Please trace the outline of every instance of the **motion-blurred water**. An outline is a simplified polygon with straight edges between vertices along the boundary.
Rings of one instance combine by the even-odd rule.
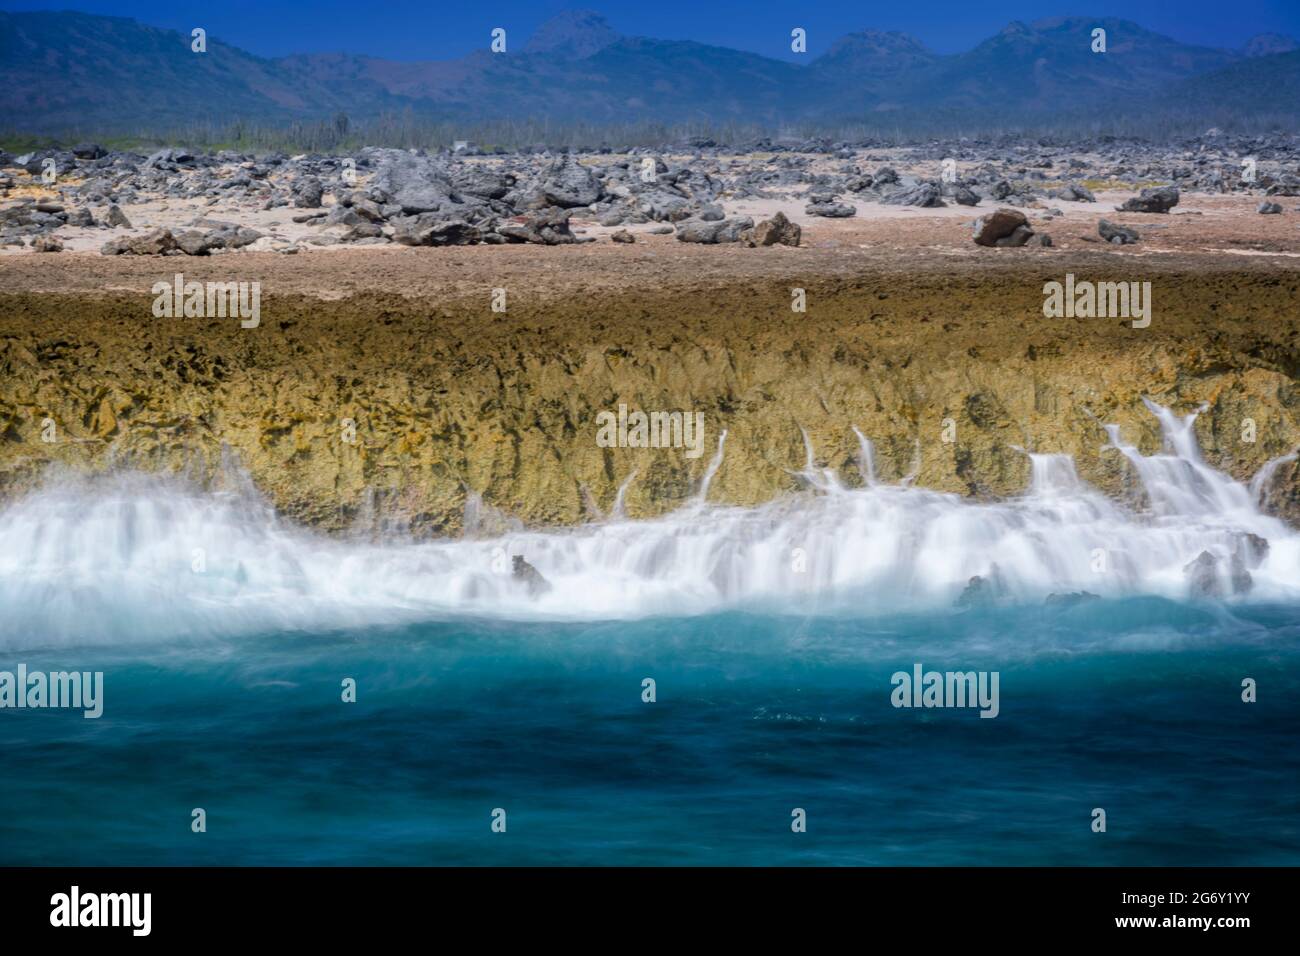
[[[0,710],[0,864],[673,863],[1247,864],[1300,862],[1300,536],[1258,510],[1254,491],[1204,466],[1191,439],[1191,422],[1157,408],[1169,452],[1146,459],[1114,439],[1145,485],[1149,509],[1131,514],[1080,483],[1066,457],[1033,456],[1033,486],[1024,497],[991,506],[903,486],[847,489],[808,462],[809,494],[752,511],[699,503],[658,522],[609,521],[569,532],[426,544],[329,540],[279,522],[251,493],[206,494],[152,477],[57,483],[0,513],[0,669],[104,671],[104,717],[88,721],[76,710]],[[1000,716],[982,720],[975,709],[894,709],[890,675],[920,662],[926,669],[1000,672]],[[1181,568],[1205,549],[1225,568],[1247,532],[1270,542],[1249,594],[1213,601],[1190,595]],[[989,575],[995,562],[1002,591],[993,605],[952,607],[971,574]],[[554,585],[536,600],[509,576],[509,556],[522,552]],[[1046,593],[1084,590],[1102,599],[1045,606]],[[191,833],[191,810],[207,810],[207,833]],[[1107,810],[1107,833],[1090,831],[1094,807]],[[793,809],[807,811],[807,833],[791,832]],[[1241,701],[1243,679],[1257,681],[1258,702]],[[357,702],[341,701],[343,679],[356,679]],[[493,809],[506,810],[507,832],[491,832]],[[642,701],[643,679],[656,681],[656,701]]]

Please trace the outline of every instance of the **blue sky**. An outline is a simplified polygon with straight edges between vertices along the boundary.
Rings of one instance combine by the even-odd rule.
[[[317,0],[305,3],[271,0],[0,0],[5,10],[74,9],[91,13],[132,17],[148,24],[185,31],[201,25],[212,35],[261,56],[339,50],[405,60],[451,58],[487,44],[492,27],[505,27],[513,44],[523,42],[541,22],[560,10],[582,8],[600,11],[621,33],[707,42],[790,59],[789,30],[798,25],[808,30],[810,54],[820,53],[842,34],[869,27],[911,33],[942,54],[966,50],[1012,21],[1070,14],[1122,17],[1185,42],[1234,48],[1261,31],[1300,37],[1300,0],[1127,0],[1118,3],[1107,0],[929,0],[900,4],[835,1],[798,3],[755,0],[626,0],[616,3],[576,0],[494,0],[470,4],[459,0]]]

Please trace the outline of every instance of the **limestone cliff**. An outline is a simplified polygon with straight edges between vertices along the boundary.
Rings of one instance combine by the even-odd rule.
[[[1013,496],[1027,486],[1030,464],[1022,450],[1071,453],[1082,478],[1116,496],[1134,496],[1138,487],[1101,426],[1118,423],[1124,441],[1149,454],[1159,450],[1159,429],[1140,401],[1143,395],[1183,412],[1208,405],[1194,427],[1208,462],[1242,479],[1300,444],[1300,276],[1256,271],[1154,277],[1155,321],[1140,331],[1117,319],[1045,320],[1041,278],[999,275],[824,278],[807,285],[807,313],[793,313],[789,282],[714,283],[512,305],[507,315],[492,314],[480,296],[441,301],[362,292],[330,302],[299,296],[264,296],[260,327],[244,330],[235,319],[154,319],[148,296],[0,293],[0,492],[8,498],[37,483],[51,462],[82,469],[126,467],[183,471],[205,482],[236,461],[285,516],[335,531],[384,521],[426,536],[462,533],[468,504],[478,531],[484,514],[535,525],[565,525],[607,514],[627,477],[626,512],[635,518],[673,509],[695,494],[724,428],[727,451],[708,495],[713,501],[752,505],[801,488],[806,432],[819,468],[833,468],[849,486],[862,482],[855,427],[874,442],[878,477],[978,497]],[[622,403],[635,410],[704,413],[705,451],[599,447],[596,416]],[[1279,466],[1267,490],[1267,508],[1300,519],[1300,465]]]

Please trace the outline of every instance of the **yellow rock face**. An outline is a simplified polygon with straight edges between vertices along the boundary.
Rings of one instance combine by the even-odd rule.
[[[1184,412],[1207,405],[1194,427],[1207,461],[1242,480],[1300,443],[1300,321],[1294,277],[1254,272],[1155,276],[1153,323],[1140,331],[1117,319],[1045,320],[1041,278],[1014,275],[823,278],[807,287],[808,312],[792,313],[789,283],[753,282],[597,294],[490,312],[481,297],[442,303],[362,292],[336,301],[264,295],[260,327],[244,330],[236,319],[154,319],[148,297],[124,295],[0,294],[0,492],[9,498],[38,483],[51,462],[89,470],[129,467],[173,471],[215,483],[237,463],[286,516],[334,531],[383,520],[425,535],[459,534],[470,503],[476,531],[512,519],[536,526],[570,525],[608,513],[627,478],[626,513],[646,517],[676,508],[696,494],[725,428],[725,456],[708,493],[712,501],[754,505],[802,487],[806,431],[817,468],[833,468],[846,486],[863,482],[855,427],[874,442],[879,478],[989,499],[1018,493],[1029,483],[1028,450],[1071,454],[1083,479],[1140,508],[1139,487],[1102,427],[1117,423],[1124,441],[1149,454],[1159,450],[1159,429],[1142,396]],[[629,410],[704,413],[704,453],[690,459],[681,448],[606,448],[597,444],[598,414]],[[1300,519],[1300,471],[1294,463],[1279,468],[1267,494],[1271,511]]]

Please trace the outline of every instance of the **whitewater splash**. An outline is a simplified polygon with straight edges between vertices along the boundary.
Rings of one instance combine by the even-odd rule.
[[[1081,482],[1068,455],[1032,455],[1032,487],[1020,497],[993,504],[875,480],[871,443],[859,433],[866,486],[847,489],[832,472],[814,467],[811,443],[804,472],[808,493],[750,509],[707,504],[707,485],[722,463],[721,441],[697,500],[677,513],[649,521],[626,521],[619,503],[608,520],[561,532],[516,531],[484,540],[366,543],[329,538],[279,520],[249,487],[231,493],[201,493],[165,477],[128,475],[105,481],[56,483],[0,512],[0,648],[378,625],[457,615],[572,620],[694,614],[730,607],[872,612],[951,605],[973,575],[994,575],[1008,601],[1040,601],[1052,591],[1189,596],[1184,566],[1207,550],[1225,570],[1244,533],[1269,541],[1266,559],[1253,571],[1252,599],[1300,601],[1300,535],[1259,510],[1252,490],[1202,463],[1192,430],[1193,415],[1181,419],[1152,404],[1166,439],[1166,453],[1143,457],[1110,429],[1115,450],[1130,460],[1151,504],[1144,514],[1128,511]],[[522,554],[553,586],[535,599],[510,575],[511,556]]]

